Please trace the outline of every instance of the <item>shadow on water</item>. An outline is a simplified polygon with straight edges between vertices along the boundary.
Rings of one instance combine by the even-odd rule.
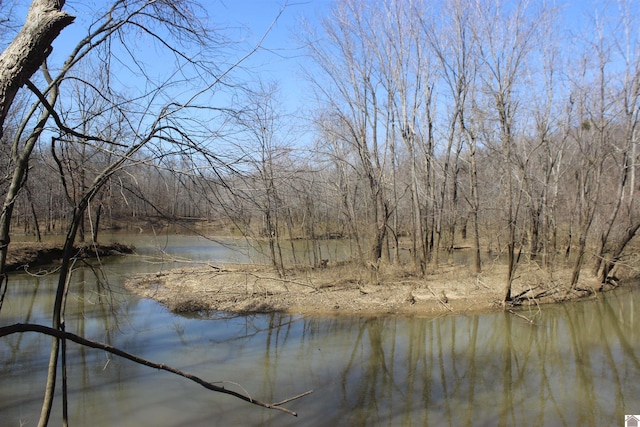
[[[433,318],[380,317],[376,318],[302,317],[278,313],[235,317],[188,318],[171,314],[153,301],[142,300],[123,292],[118,283],[120,275],[141,271],[139,262],[119,258],[106,265],[113,304],[97,296],[104,291],[89,271],[76,270],[67,308],[70,330],[92,339],[105,342],[154,361],[168,364],[211,381],[226,380],[225,387],[239,389],[239,383],[254,397],[274,402],[313,388],[314,393],[288,406],[299,413],[299,418],[254,407],[230,397],[214,394],[188,381],[146,368],[101,352],[69,344],[70,424],[95,426],[264,425],[268,426],[379,425],[408,426],[414,425],[455,426],[622,425],[624,414],[640,412],[640,336],[640,322],[633,312],[638,293],[625,289],[599,296],[598,300],[557,306],[524,314],[535,319],[535,326],[505,312]],[[33,333],[1,338],[0,418],[3,425],[36,425],[45,379],[50,339]],[[15,275],[0,317],[1,324],[30,321],[47,324],[55,279]],[[55,402],[53,420],[60,419],[60,401]]]

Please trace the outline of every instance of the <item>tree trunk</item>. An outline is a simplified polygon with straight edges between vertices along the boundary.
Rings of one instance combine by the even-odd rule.
[[[0,56],[0,139],[4,133],[4,123],[11,105],[19,88],[25,84],[42,64],[51,49],[51,44],[63,28],[71,24],[75,18],[60,10],[65,1],[45,0],[34,0],[28,12],[25,23],[16,37]],[[21,153],[15,157],[15,165],[12,178],[0,215],[0,309],[6,289],[6,273],[5,269],[7,252],[10,241],[10,226],[14,203],[18,193],[24,184],[29,158],[38,137],[31,136]],[[45,110],[37,128],[41,130],[49,115]]]
[[[470,169],[472,211],[474,238],[474,259],[475,273],[477,274],[481,273],[482,268],[481,263],[480,237],[479,230],[479,208],[480,200],[478,192],[478,187],[477,168],[475,154],[476,144],[475,139],[472,138],[470,149],[470,161],[471,171]]]
[[[51,44],[64,28],[72,23],[75,18],[61,10],[65,2],[61,0],[33,0],[27,14],[25,23],[12,42],[0,56],[0,138],[3,134],[4,123],[10,107],[18,91],[31,77],[41,65],[52,50]]]
[[[88,199],[83,199],[81,205],[74,210],[72,222],[66,237],[63,252],[63,256],[53,309],[52,328],[64,332],[65,328],[63,318],[66,297],[71,267],[71,262],[74,252],[74,242],[80,224],[83,220]],[[58,338],[53,338],[50,355],[47,380],[40,418],[38,427],[47,427],[52,407],[56,381],[57,373],[58,358],[62,339]]]
[[[98,203],[98,206],[96,211],[95,218],[92,225],[92,243],[97,243],[98,241],[98,237],[100,225],[100,223],[102,215],[103,205],[102,203]]]
[[[26,189],[26,193],[27,197],[30,207],[31,214],[33,218],[34,224],[34,231],[37,241],[37,242],[41,242],[42,238],[41,234],[40,227],[36,211],[31,192],[27,186]]]
[[[593,271],[593,275],[597,276],[601,266],[603,266],[605,253],[606,246],[609,240],[609,236],[612,230],[624,198],[624,192],[626,185],[628,176],[629,162],[627,151],[622,152],[623,157],[623,161],[620,173],[620,179],[617,190],[615,205],[610,211],[610,215],[601,233],[599,243],[596,249]],[[609,271],[602,271],[602,277],[606,278]],[[607,265],[603,268],[607,270]]]
[[[600,277],[601,284],[606,282],[610,273],[620,259],[622,253],[627,245],[633,238],[637,232],[640,227],[640,220],[628,227],[625,234],[618,244],[614,250],[610,259],[603,262],[603,268]]]
[[[13,211],[16,199],[25,182],[28,169],[30,156],[50,115],[47,110],[44,109],[35,127],[36,131],[27,139],[21,152],[17,154],[17,146],[14,146],[16,152],[14,160],[14,167],[10,185],[6,193],[4,202],[0,216],[0,307],[1,309],[6,289],[6,260],[8,248],[10,241],[10,230]],[[53,86],[49,94],[49,100],[52,101],[56,99],[58,94],[57,87]]]

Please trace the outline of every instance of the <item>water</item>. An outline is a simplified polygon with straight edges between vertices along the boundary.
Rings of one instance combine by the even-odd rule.
[[[470,425],[474,426],[623,425],[624,414],[640,413],[640,322],[634,312],[639,296],[628,288],[600,296],[596,301],[567,304],[524,314],[535,319],[536,326],[508,313],[420,318],[303,317],[278,314],[199,319],[173,315],[155,302],[131,296],[119,286],[124,274],[168,268],[143,257],[110,258],[104,265],[109,284],[99,284],[89,269],[77,268],[66,314],[67,330],[113,345],[155,362],[168,364],[209,381],[228,381],[224,386],[240,391],[242,386],[251,396],[264,401],[278,401],[311,389],[315,393],[285,405],[300,414],[296,417],[248,404],[232,397],[212,392],[188,380],[69,342],[70,426],[201,426],[220,425],[313,426],[336,425],[439,426]],[[39,414],[51,339],[32,332],[0,338],[0,426],[36,425]],[[56,276],[33,277],[22,273],[12,276],[8,296],[0,316],[0,325],[18,322],[49,323]],[[215,260],[224,258],[224,250],[200,239],[180,237],[163,246],[170,254],[206,260],[206,252],[215,253]],[[50,425],[59,425],[62,416],[59,386]],[[149,256],[153,245],[140,252]]]

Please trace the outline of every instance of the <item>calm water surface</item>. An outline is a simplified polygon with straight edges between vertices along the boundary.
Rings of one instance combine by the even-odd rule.
[[[502,313],[422,318],[317,318],[276,314],[225,318],[221,316],[190,318],[174,315],[156,303],[129,295],[119,286],[123,276],[132,272],[151,271],[171,267],[142,256],[105,260],[105,276],[99,281],[89,269],[79,267],[75,272],[67,310],[67,329],[97,341],[106,342],[156,362],[165,363],[212,381],[228,381],[227,387],[239,390],[239,384],[258,400],[275,401],[312,389],[315,393],[287,406],[300,414],[296,417],[252,406],[231,397],[211,392],[187,380],[135,364],[100,351],[69,344],[70,426],[209,426],[214,425],[321,426],[327,425],[444,426],[570,426],[623,425],[623,414],[640,414],[640,317],[634,313],[640,295],[625,288],[592,301],[562,305],[524,314],[536,319],[535,327],[513,315]],[[50,338],[31,333],[0,338],[0,426],[36,425],[46,376]],[[56,276],[37,277],[21,273],[12,276],[0,323],[29,322],[49,324]],[[243,255],[195,236],[139,245],[141,255],[149,255],[161,245],[167,261],[171,255],[201,260],[244,260]],[[61,425],[60,387],[50,425]]]

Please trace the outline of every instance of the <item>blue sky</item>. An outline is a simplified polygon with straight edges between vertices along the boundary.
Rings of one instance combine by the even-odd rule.
[[[300,69],[305,63],[304,54],[295,38],[295,32],[299,27],[299,21],[303,18],[312,23],[318,23],[321,18],[327,15],[334,2],[330,0],[217,0],[201,2],[208,5],[210,19],[221,27],[242,38],[243,43],[240,52],[245,52],[259,41],[286,4],[285,9],[265,39],[261,49],[244,64],[261,77],[264,81],[277,80],[280,85],[282,98],[289,110],[305,107],[305,103],[310,98],[306,83],[300,74]],[[68,52],[86,32],[86,24],[88,18],[97,5],[106,6],[111,0],[96,0],[92,1],[68,0],[64,8],[78,17],[76,23],[66,29],[55,43],[51,61],[64,59]],[[555,4],[562,10],[561,22],[565,28],[573,27],[578,29],[584,27],[590,12],[606,3],[615,10],[617,6],[615,0],[608,2],[601,0],[556,0]],[[639,3],[635,2],[636,11]],[[157,59],[162,65],[162,58]]]
[[[212,8],[211,17],[216,21],[228,22],[232,25],[240,24],[247,31],[249,44],[255,45],[269,28],[282,9],[282,13],[267,35],[260,52],[247,62],[259,70],[261,77],[266,80],[279,80],[282,91],[282,95],[293,108],[301,106],[305,97],[301,96],[305,86],[300,75],[300,68],[304,61],[304,53],[296,39],[296,31],[299,31],[301,18],[313,22],[318,22],[321,17],[326,15],[333,4],[333,0],[290,0],[286,2],[282,0],[225,0]],[[215,11],[219,11],[220,15],[216,18]]]
[[[295,33],[302,18],[315,23],[327,13],[334,1],[330,0],[218,0],[201,2],[208,7],[209,18],[216,27],[224,29],[224,33],[232,37],[235,42],[242,41],[237,53],[240,56],[257,44],[271,27],[262,44],[262,48],[243,63],[243,67],[248,68],[265,81],[278,80],[281,91],[281,97],[291,111],[303,106],[306,97],[300,95],[305,92],[305,83],[300,75],[300,68],[303,52],[295,38]],[[50,60],[50,66],[54,67],[62,61],[87,31],[87,26],[97,5],[102,9],[112,2],[105,0],[91,2],[68,0],[65,5],[65,9],[76,17],[76,21],[62,33],[54,43],[54,50]],[[162,58],[152,58],[152,52],[141,51],[140,55],[147,55],[150,61],[157,60],[162,67]]]

